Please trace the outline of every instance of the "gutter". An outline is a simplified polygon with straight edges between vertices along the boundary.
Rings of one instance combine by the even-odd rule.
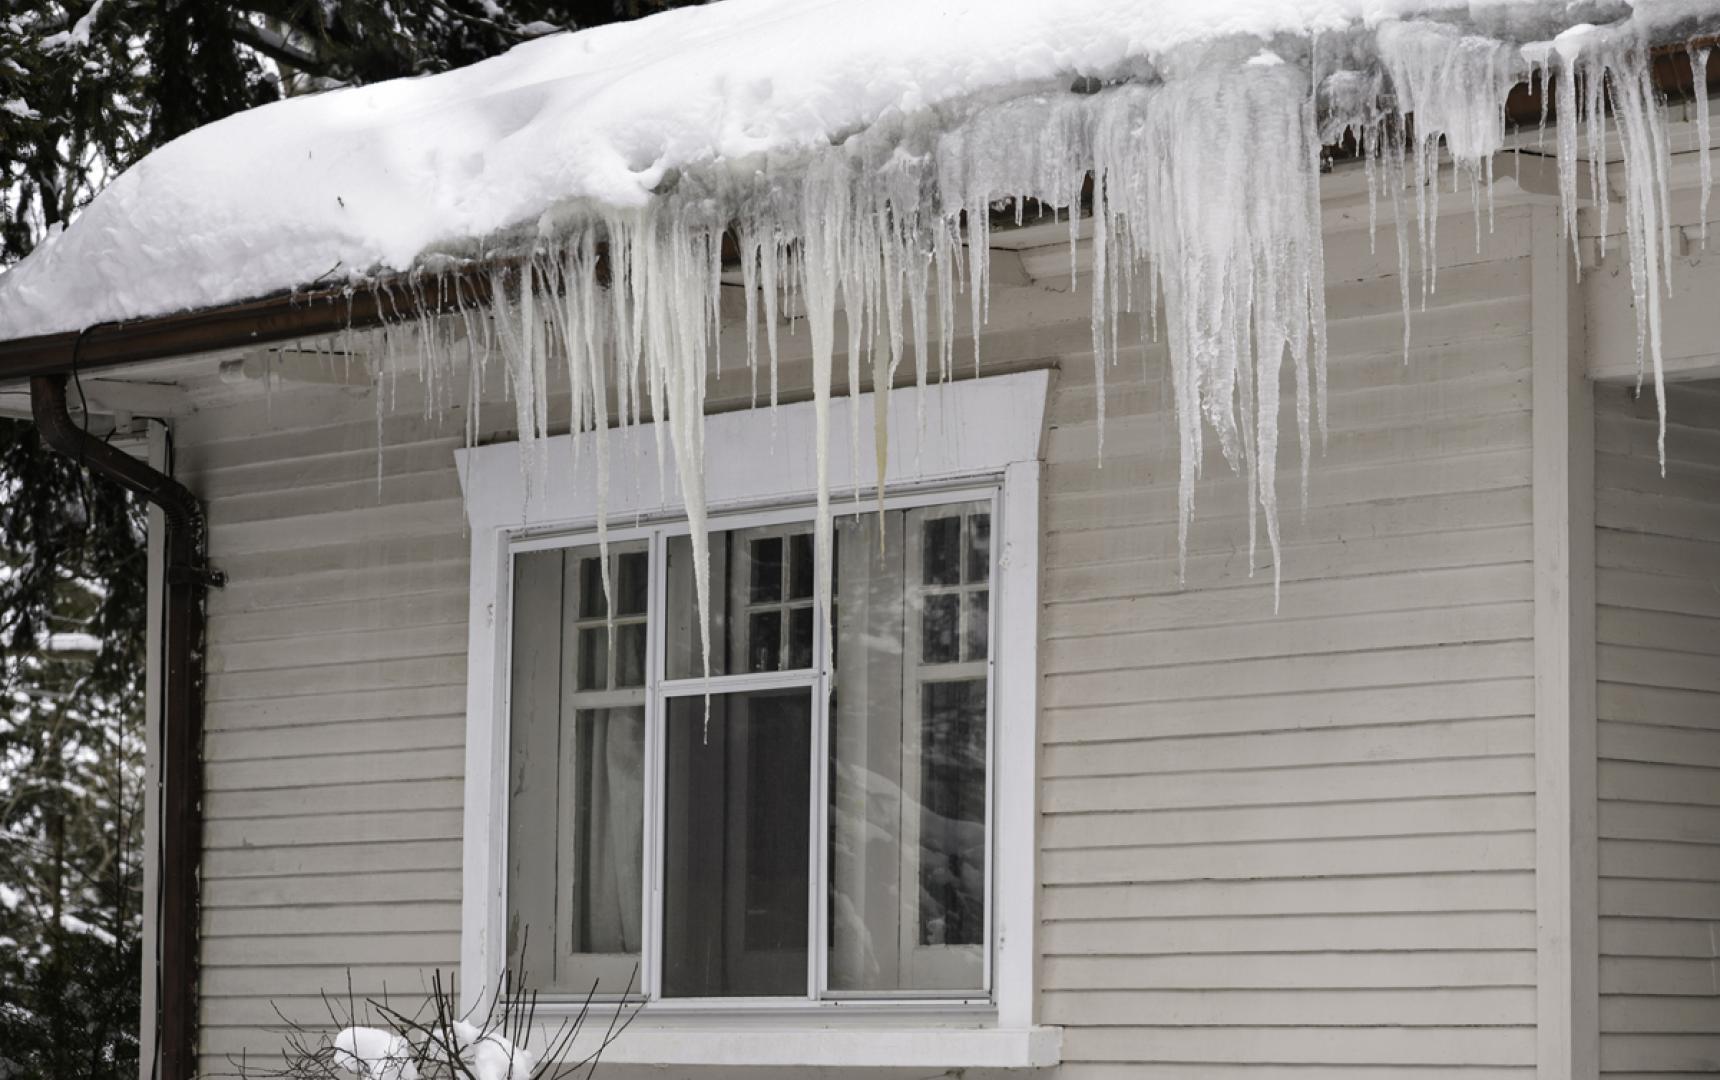
[[[399,287],[336,288],[313,292],[285,293],[221,307],[128,322],[97,324],[84,330],[0,340],[0,381],[99,369],[366,329],[431,311],[455,311],[457,297],[469,306],[488,296],[488,282],[469,272],[455,275],[457,284],[434,283],[428,290]]]
[[[158,781],[161,785],[161,898],[159,910],[159,991],[156,1020],[161,1080],[191,1080],[197,1073],[199,874],[201,839],[204,597],[208,586],[222,584],[222,577],[208,568],[205,557],[206,525],[201,503],[184,485],[84,431],[68,414],[65,374],[34,376],[31,381],[32,416],[45,443],[90,470],[120,484],[161,510],[166,526],[166,560],[162,615],[162,757]]]

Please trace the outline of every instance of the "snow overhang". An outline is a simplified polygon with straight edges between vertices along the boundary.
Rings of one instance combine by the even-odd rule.
[[[357,282],[318,286],[307,281],[285,282],[271,294],[158,315],[91,323],[76,329],[0,338],[0,384],[25,380],[34,375],[94,370],[326,336],[454,310],[456,297],[467,303],[486,299],[491,282],[485,265],[469,265],[453,272],[429,295],[413,288],[409,273],[364,278]],[[1687,41],[1655,47],[1652,73],[1656,87],[1673,99],[1695,93],[1687,49],[1715,46],[1720,35],[1708,35]],[[1541,87],[1527,81],[1515,85],[1505,103],[1509,123],[1525,129],[1539,124],[1544,116]],[[1706,93],[1720,95],[1720,64],[1711,65]],[[1006,209],[995,215],[992,228],[1008,230],[1014,215]],[[1354,146],[1329,147],[1329,158],[1341,161]],[[1082,194],[1083,213],[1090,209],[1091,179]],[[0,286],[8,276],[0,272]]]
[[[728,0],[624,24],[538,39],[495,59],[452,72],[282,101],[214,123],[154,152],[104,190],[66,230],[0,277],[0,324],[6,337],[38,337],[120,322],[240,307],[240,318],[268,319],[283,309],[262,298],[325,285],[368,284],[392,274],[465,265],[499,252],[516,252],[571,219],[639,209],[687,175],[790,171],[808,156],[869,128],[948,128],[1000,99],[1159,78],[1196,63],[1213,43],[1250,40],[1293,59],[1367,54],[1380,27],[1415,18],[1519,43],[1548,39],[1579,22],[1621,21],[1670,43],[1717,24],[1715,0],[1662,0],[1658,3],[1414,0],[1221,0],[1203,4],[1082,0],[1050,6],[1028,0],[937,6],[893,0],[863,6],[783,0]],[[138,328],[165,349],[198,321]],[[67,349],[64,339],[45,338],[33,350]]]

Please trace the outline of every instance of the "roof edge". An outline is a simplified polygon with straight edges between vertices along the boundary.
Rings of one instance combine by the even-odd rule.
[[[42,375],[65,374],[196,355],[373,328],[427,314],[447,313],[489,299],[491,264],[486,261],[443,274],[416,271],[371,282],[283,292],[228,305],[123,322],[95,324],[80,330],[0,340],[0,384]],[[1659,92],[1687,97],[1696,91],[1687,57],[1691,48],[1720,46],[1720,33],[1651,47],[1650,78]],[[1507,102],[1508,119],[1520,129],[1538,123],[1543,115],[1539,88],[1524,81],[1513,87]],[[1710,70],[1705,89],[1710,97],[1720,90],[1720,70]],[[1013,213],[994,212],[993,228],[1008,229],[1013,223]],[[1092,179],[1083,190],[1083,211],[1088,211]],[[725,259],[738,258],[725,239]],[[423,289],[416,283],[433,280],[435,288]]]

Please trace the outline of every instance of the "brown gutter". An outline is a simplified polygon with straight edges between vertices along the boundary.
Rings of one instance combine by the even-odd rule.
[[[434,282],[423,289],[375,287],[330,289],[314,292],[285,293],[233,305],[129,322],[99,324],[84,330],[0,341],[0,382],[73,371],[74,364],[81,373],[97,369],[366,329],[428,312],[453,310],[457,306],[455,290],[466,305],[484,300],[489,294],[488,279],[470,270],[454,275],[449,283]]]
[[[204,605],[205,590],[221,578],[209,570],[204,557],[205,521],[200,501],[182,484],[86,432],[68,414],[65,375],[39,375],[31,379],[32,416],[45,444],[98,474],[116,482],[161,509],[166,525],[166,577],[163,596],[161,762],[157,780],[162,796],[160,852],[162,882],[158,920],[159,976],[156,1033],[162,1080],[191,1080],[197,1072],[199,869],[201,846],[201,765]]]

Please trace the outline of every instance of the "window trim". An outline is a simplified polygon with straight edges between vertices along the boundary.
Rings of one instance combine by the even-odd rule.
[[[888,429],[890,456],[885,489],[924,489],[932,502],[937,488],[977,482],[997,486],[995,625],[1036,628],[1030,633],[999,633],[994,648],[991,966],[992,1002],[978,1007],[944,999],[771,1000],[758,1008],[794,1027],[793,1014],[829,1024],[831,1011],[874,1017],[896,1011],[921,1029],[929,1017],[1021,1035],[1007,1043],[1022,1065],[1045,1065],[1057,1042],[1034,1029],[1039,487],[1043,418],[1050,372],[1039,370],[892,391]],[[471,1006],[500,971],[505,947],[507,670],[509,558],[521,548],[563,546],[569,535],[595,528],[596,494],[592,469],[556,466],[596,461],[593,434],[542,440],[528,482],[518,442],[455,451],[471,529],[471,563],[460,985]],[[706,503],[711,515],[756,511],[762,517],[805,518],[787,506],[812,501],[817,489],[813,454],[814,405],[805,402],[778,407],[774,421],[757,411],[723,413],[706,417]],[[659,468],[656,433],[644,426],[610,435],[610,523],[633,525],[685,515],[669,468]],[[829,460],[833,505],[855,492],[836,485],[855,475],[874,483],[871,393],[832,408]],[[950,1048],[935,1036],[922,1040],[878,1040],[882,1060],[854,1064],[925,1065],[943,1061]],[[675,1001],[653,1002],[627,1039],[649,1018],[754,1012],[742,1003],[727,1000],[713,1008]],[[761,1064],[782,1052],[766,1035],[753,1047],[726,1041],[712,1063]],[[851,416],[861,423],[858,460],[846,421]],[[627,1060],[653,1060],[644,1047]],[[617,543],[633,529],[611,528]]]

